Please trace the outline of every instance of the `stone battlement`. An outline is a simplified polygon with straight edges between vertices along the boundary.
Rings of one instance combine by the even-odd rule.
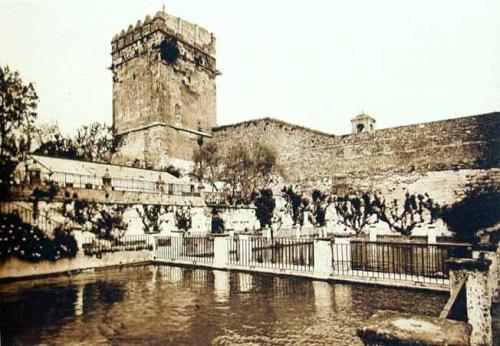
[[[215,58],[215,37],[205,29],[180,18],[169,15],[160,10],[152,19],[148,14],[142,23],[140,19],[135,26],[130,25],[127,30],[123,30],[118,34],[114,36],[111,43],[113,57],[115,57],[115,53],[133,44],[133,43],[148,37],[156,31],[161,31],[176,37],[180,41],[195,48],[211,57]]]

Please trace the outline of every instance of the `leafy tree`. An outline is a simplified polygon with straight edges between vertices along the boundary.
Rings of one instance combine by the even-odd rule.
[[[294,226],[298,224],[303,227],[304,223],[304,214],[307,209],[308,211],[309,200],[294,190],[293,186],[285,186],[282,190],[285,199],[287,204],[286,207],[292,217],[293,224]]]
[[[77,196],[73,199],[73,203],[69,203],[66,201],[63,205],[62,214],[81,226],[85,230],[95,234],[98,239],[109,240],[115,240],[121,238],[124,234],[128,227],[128,224],[123,220],[123,216],[127,208],[126,206],[117,204],[113,205],[103,204],[98,204],[94,202],[81,201]]]
[[[73,137],[64,136],[56,125],[43,125],[37,132],[42,133],[46,129],[51,132],[39,135],[40,143],[38,147],[34,152],[38,154],[90,161],[110,163],[113,154],[120,144],[119,138],[113,135],[112,127],[96,122],[89,125],[84,125],[77,130],[77,134]]]
[[[119,145],[119,139],[113,133],[112,127],[101,123],[96,122],[89,125],[85,125],[79,128],[74,139],[75,146],[76,146],[79,158],[83,160],[99,162],[110,162],[112,154],[114,153]]]
[[[161,217],[167,213],[167,209],[161,205],[145,205],[141,208],[136,208],[137,213],[140,217],[144,227],[143,228],[144,232],[149,234],[154,233],[160,233],[162,224],[167,222],[166,220],[162,220]]]
[[[404,201],[401,208],[398,200],[394,199],[388,207],[385,205],[385,201],[378,207],[374,208],[374,212],[376,212],[378,219],[388,224],[391,229],[403,235],[410,235],[416,226],[425,222],[424,217],[424,213],[427,211],[430,217],[429,224],[434,223],[440,214],[440,206],[431,199],[427,193],[423,195],[419,194],[418,195],[406,193]]]
[[[364,192],[361,196],[354,194],[347,194],[342,197],[334,197],[333,202],[336,213],[339,217],[341,223],[353,230],[358,234],[362,232],[366,225],[370,223],[373,212],[373,208],[371,199],[369,195]]]
[[[190,230],[192,226],[192,211],[191,206],[186,206],[182,207],[177,207],[174,214],[175,224],[176,222],[176,227],[180,230],[186,232]]]
[[[429,223],[433,223],[439,216],[439,207],[427,194],[423,195],[419,194],[417,195],[407,193],[402,204],[395,198],[388,206],[385,200],[375,193],[372,197],[369,193],[364,193],[358,194],[353,193],[340,197],[335,197],[333,200],[336,212],[340,219],[340,222],[353,230],[358,234],[364,230],[366,226],[380,221],[386,223],[390,229],[404,235],[410,235],[415,227],[420,224],[425,222],[424,217],[424,213],[428,213],[430,217]]]
[[[60,130],[57,124],[43,124],[36,127],[36,144],[34,144],[34,153],[43,155],[76,159],[79,157],[77,148],[72,139],[63,135]]]
[[[318,227],[322,227],[326,226],[326,212],[331,202],[332,202],[330,198],[319,190],[315,189],[312,193],[312,203],[313,207],[312,212],[312,223]]]
[[[266,226],[270,228],[271,232],[271,240],[273,237],[273,218],[274,210],[276,206],[276,203],[271,189],[261,189],[258,196],[255,200],[256,216],[259,221],[262,229]]]
[[[224,165],[223,164],[223,156],[219,147],[216,143],[212,141],[199,146],[199,148],[193,153],[194,168],[191,174],[194,177],[200,182],[208,182],[216,192],[220,192],[216,183],[222,181]]]
[[[27,84],[23,83],[18,72],[12,72],[8,66],[0,67],[0,194],[5,197],[9,192],[9,187],[12,183],[14,170],[19,163],[25,160],[31,145],[31,135],[35,126],[36,113],[38,98],[32,83]]]
[[[500,192],[493,188],[489,188],[483,191],[472,190],[467,193],[464,199],[442,209],[442,218],[451,231],[455,232],[455,238],[460,241],[478,243],[478,232],[483,231],[494,233],[498,233],[500,220]]]
[[[200,145],[193,155],[195,166],[191,174],[200,182],[207,182],[213,187],[216,192],[220,192],[219,182],[225,183],[227,190],[227,198],[229,203],[234,205],[240,203],[249,204],[258,189],[268,188],[276,176],[280,175],[280,171],[277,161],[277,154],[275,150],[264,144],[258,143],[250,147],[237,143],[224,150],[215,141]]]

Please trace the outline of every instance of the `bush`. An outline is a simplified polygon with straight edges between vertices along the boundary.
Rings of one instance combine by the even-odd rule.
[[[44,260],[53,261],[63,258],[72,258],[76,256],[78,249],[77,243],[75,239],[70,233],[58,228],[54,230],[54,239],[50,238],[42,231],[39,228],[23,222],[17,214],[13,213],[6,215],[0,215],[0,261],[4,261],[11,257],[15,257],[21,260],[36,263]]]
[[[472,191],[468,193],[464,199],[448,207],[444,208],[441,213],[443,221],[447,224],[451,231],[455,232],[455,238],[460,241],[471,242],[477,242],[477,232],[494,226],[500,222],[500,215],[499,211],[500,205],[500,191],[489,190],[487,191]]]

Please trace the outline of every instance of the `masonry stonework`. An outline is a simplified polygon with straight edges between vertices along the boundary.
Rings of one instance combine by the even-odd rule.
[[[187,161],[191,160],[198,136],[208,136],[208,132],[216,125],[216,89],[215,78],[217,74],[215,55],[215,37],[203,28],[159,11],[153,18],[149,17],[115,36],[112,41],[113,102],[113,124],[116,135],[120,137],[122,144],[119,151],[114,158],[114,163],[131,164],[137,160],[144,166],[159,168],[168,164],[170,159]]]
[[[440,183],[451,177],[459,184],[489,184],[499,186],[499,171],[490,169],[500,167],[500,113],[487,114],[379,130],[370,133],[366,132],[339,136],[331,135],[308,129],[270,118],[261,119],[213,128],[214,139],[226,147],[235,142],[241,142],[250,145],[256,141],[266,142],[276,148],[288,182],[300,184],[304,186],[317,186],[323,184],[335,187],[347,186],[364,188],[390,185],[394,186],[404,181],[404,185],[415,183],[421,179]]]
[[[205,29],[160,11],[153,18],[149,17],[115,36],[112,43],[113,101],[113,126],[122,144],[113,162],[129,165],[138,163],[142,166],[158,168],[173,165],[187,173],[191,170],[193,154],[200,136],[218,142],[226,148],[237,142],[251,146],[257,141],[265,142],[277,149],[285,183],[298,184],[304,188],[321,187],[341,193],[349,188],[379,190],[387,196],[393,194],[395,198],[401,198],[403,192],[427,192],[438,201],[447,204],[461,199],[467,190],[492,186],[496,189],[500,187],[500,112],[378,130],[374,127],[376,120],[363,113],[352,119],[353,134],[338,136],[306,128],[270,118],[258,119],[225,126],[216,126],[216,79],[215,37]]]

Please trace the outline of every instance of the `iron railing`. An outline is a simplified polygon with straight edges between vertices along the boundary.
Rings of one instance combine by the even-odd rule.
[[[336,244],[332,241],[332,270],[334,275],[349,276],[368,278],[376,278],[427,283],[445,284],[449,277],[449,270],[445,260],[451,257],[460,257],[464,258],[471,257],[471,248],[469,244],[429,244],[401,242],[376,242],[351,240],[350,244]]]
[[[46,212],[34,211],[30,208],[20,205],[14,202],[0,202],[0,213],[5,215],[10,214],[16,214],[23,222],[37,227],[41,230],[45,232],[53,232],[57,228],[62,228],[63,223],[50,218]]]
[[[94,256],[100,258],[102,254],[123,251],[133,251],[150,250],[154,249],[148,240],[148,235],[143,234],[139,235],[131,235],[123,236],[115,240],[104,240],[93,238],[85,238],[82,244],[82,248],[85,255],[90,256]]]
[[[271,239],[260,237],[249,237],[236,240],[236,241],[229,239],[229,263],[236,265],[251,268],[264,268],[297,271],[312,271],[314,268],[314,245],[312,239],[304,238],[285,238]]]
[[[160,181],[152,181],[133,179],[127,179],[111,177],[100,177],[91,175],[77,174],[61,172],[42,173],[41,181],[45,183],[54,183],[60,186],[85,189],[104,190],[108,189],[118,191],[125,191],[146,193],[191,196],[200,194],[195,191],[194,185],[190,184],[185,184],[167,183]]]
[[[209,236],[162,236],[160,237],[156,237],[156,257],[162,259],[186,261],[193,263],[201,262],[202,263],[212,263],[214,258],[214,242],[213,237]]]

